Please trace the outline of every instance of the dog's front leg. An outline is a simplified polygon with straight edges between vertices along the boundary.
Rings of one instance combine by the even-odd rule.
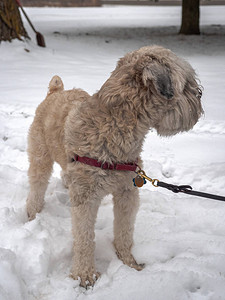
[[[80,279],[80,285],[84,287],[91,285],[93,285],[99,276],[99,272],[96,272],[95,265],[94,256],[95,248],[95,244],[94,240],[95,236],[94,228],[98,210],[100,203],[100,199],[96,199],[92,194],[92,199],[87,199],[87,193],[84,195],[76,195],[75,193],[71,200],[72,206],[71,210],[72,214],[72,226],[74,238],[74,255],[72,265],[72,276],[75,280]],[[71,186],[70,189],[70,194],[74,194],[71,192]]]
[[[134,226],[136,215],[139,205],[139,194],[137,189],[135,188],[129,190],[121,189],[113,193],[114,209],[114,244],[118,258],[122,260],[124,264],[126,264],[131,267],[137,270],[142,270],[145,264],[138,264],[132,255],[131,250],[133,243],[133,236]]]

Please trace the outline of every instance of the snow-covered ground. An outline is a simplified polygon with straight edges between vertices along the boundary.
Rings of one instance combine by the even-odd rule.
[[[166,190],[155,188],[148,184],[140,190],[141,204],[136,222],[133,252],[138,262],[146,262],[144,271],[138,272],[126,266],[117,258],[112,245],[113,235],[112,223],[113,219],[111,196],[105,198],[100,209],[96,226],[96,265],[102,276],[93,288],[86,291],[78,286],[78,282],[69,278],[72,250],[71,217],[67,190],[61,185],[59,166],[55,167],[46,196],[46,206],[33,222],[28,222],[25,210],[25,203],[28,190],[26,142],[28,129],[33,119],[36,106],[45,98],[48,84],[52,76],[57,74],[62,77],[66,88],[80,87],[91,93],[99,89],[114,68],[117,60],[127,52],[145,45],[158,44],[169,48],[189,61],[196,70],[204,87],[203,100],[205,115],[192,131],[167,139],[158,137],[154,131],[149,133],[144,146],[143,157],[146,172],[149,176],[175,184],[190,184],[197,190],[225,195],[225,6],[205,6],[201,8],[201,36],[180,36],[176,34],[179,29],[181,11],[180,7],[124,7],[109,6],[101,8],[26,8],[27,12],[36,27],[45,37],[47,48],[41,48],[36,45],[33,34],[24,20],[32,40],[24,43],[17,41],[0,44],[0,195],[0,300],[69,300],[73,299],[110,300],[225,300],[225,203],[181,194],[176,195]]]

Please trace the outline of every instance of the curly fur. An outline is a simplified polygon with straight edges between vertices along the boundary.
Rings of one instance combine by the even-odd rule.
[[[134,223],[139,203],[138,191],[133,185],[132,179],[134,176],[133,172],[104,170],[72,161],[74,154],[91,157],[103,162],[125,163],[135,161],[138,157],[140,165],[140,155],[145,136],[150,128],[155,128],[158,134],[164,136],[171,136],[181,132],[190,130],[198,120],[203,112],[201,104],[201,89],[196,79],[196,75],[189,63],[178,57],[170,50],[157,46],[149,46],[129,53],[119,60],[115,70],[97,93],[91,96],[84,91],[77,89],[64,91],[62,81],[59,76],[54,76],[49,85],[49,91],[45,100],[38,106],[34,120],[29,132],[28,147],[30,166],[28,173],[30,185],[30,190],[27,201],[27,213],[31,221],[42,208],[44,203],[44,196],[54,161],[58,162],[62,168],[62,176],[65,183],[68,187],[72,206],[72,220],[74,240],[74,256],[72,264],[72,277],[76,279],[80,277],[81,285],[86,286],[87,282],[92,285],[99,275],[95,268],[94,257],[94,226],[99,206],[102,198],[109,193],[113,194],[114,210],[114,244],[118,257],[126,264],[138,270],[142,269],[143,265],[137,263],[131,253],[133,238]]]

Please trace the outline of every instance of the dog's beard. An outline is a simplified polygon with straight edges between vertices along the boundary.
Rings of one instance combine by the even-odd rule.
[[[160,122],[158,126],[156,126],[157,133],[162,136],[171,136],[181,132],[188,131],[196,124],[203,112],[201,105],[200,99],[195,96],[194,100],[193,97],[187,98],[187,94],[185,97],[181,97],[174,107],[164,113],[163,117]]]

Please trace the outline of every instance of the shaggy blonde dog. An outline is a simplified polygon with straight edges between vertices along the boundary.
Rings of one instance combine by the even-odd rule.
[[[142,269],[143,265],[137,263],[131,252],[135,219],[139,204],[138,190],[133,184],[132,178],[136,175],[131,171],[106,169],[77,161],[75,157],[88,157],[101,163],[116,166],[116,163],[125,164],[135,163],[138,159],[141,166],[140,155],[145,136],[150,128],[155,128],[158,134],[164,136],[170,136],[181,132],[190,130],[198,120],[203,111],[200,100],[201,96],[201,90],[196,80],[195,73],[190,64],[178,57],[171,51],[158,46],[148,46],[127,54],[119,62],[109,78],[97,93],[92,96],[79,89],[64,91],[62,81],[59,76],[54,76],[49,85],[49,91],[46,98],[39,106],[29,132],[28,154],[30,163],[29,174],[30,189],[27,201],[27,212],[30,220],[34,219],[37,213],[41,211],[44,203],[44,196],[52,170],[54,160],[61,165],[64,182],[68,187],[71,201],[72,221],[74,240],[74,255],[71,272],[74,279],[79,279],[82,286],[93,285],[99,275],[96,271],[94,260],[95,237],[94,228],[98,209],[102,198],[109,193],[113,195],[114,209],[114,245],[118,256],[125,264],[138,270]]]

